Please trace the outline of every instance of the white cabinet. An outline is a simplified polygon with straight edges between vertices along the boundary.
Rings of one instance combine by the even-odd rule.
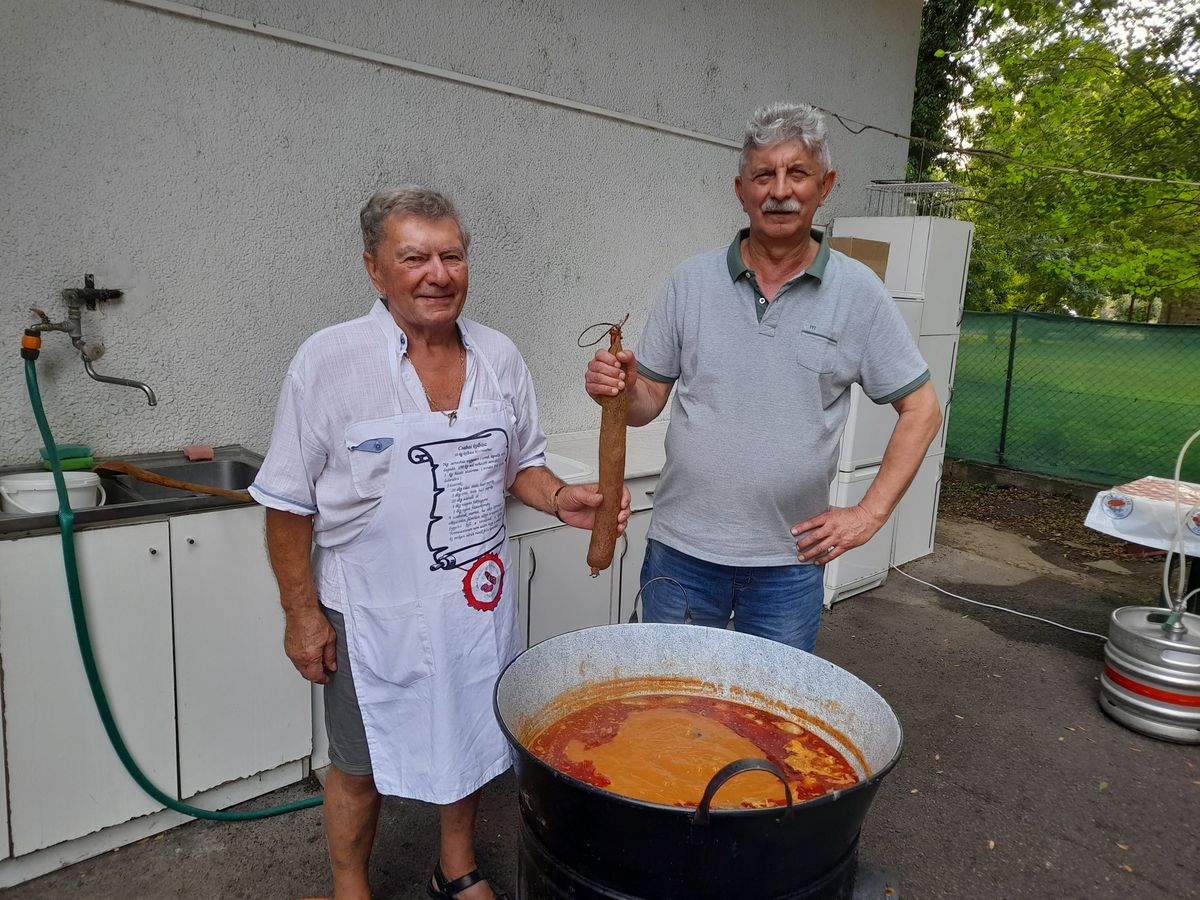
[[[632,514],[618,546],[620,552],[619,583],[617,587],[617,610],[616,623],[628,623],[635,607],[635,600],[640,587],[640,574],[647,548],[647,535],[652,511],[646,509]]]
[[[958,338],[974,229],[972,223],[933,217],[843,217],[834,221],[830,234],[843,238],[858,238],[886,242],[890,249],[883,283],[903,310],[906,303],[919,302],[921,310],[917,335],[919,349],[930,370],[931,380],[943,413],[943,422],[914,480],[893,515],[895,540],[879,536],[826,567],[826,604],[879,584],[887,577],[887,561],[880,558],[878,547],[890,542],[896,565],[932,552],[942,462],[948,429]],[[869,484],[896,419],[867,408],[860,397],[854,397],[842,444],[837,477],[830,495],[861,495]],[[847,481],[851,475],[861,479],[859,491]]]
[[[919,349],[930,370],[930,379],[935,391],[943,416],[941,427],[927,454],[944,453],[949,421],[949,410],[952,394],[958,339],[957,335],[922,335],[919,339]]]
[[[525,593],[523,606],[528,610],[528,642],[530,646],[555,635],[595,625],[608,624],[612,621],[613,566],[592,579],[586,560],[591,532],[570,527],[560,527],[520,537],[521,590]]]
[[[631,501],[631,515],[618,546],[619,562],[614,589],[614,623],[627,623],[634,610],[636,597],[640,588],[640,574],[647,547],[647,536],[658,475],[654,475],[627,480]]]
[[[624,533],[618,540],[612,565],[593,579],[586,561],[590,532],[563,525],[530,532],[509,540],[509,548],[513,563],[512,575],[519,579],[518,606],[518,627],[527,647],[555,635],[589,626],[627,622],[638,587],[657,475],[627,479],[633,513]],[[509,524],[533,521],[510,504]]]
[[[922,325],[922,334],[958,335],[962,317],[968,268],[974,229],[973,224],[958,220],[930,218],[928,239],[925,251],[924,293],[926,298],[926,307]]]
[[[282,616],[263,541],[263,509],[239,507],[128,525],[81,530],[74,538],[93,652],[114,718],[134,761],[154,785],[173,799],[185,799],[211,787],[266,772],[309,756],[312,736],[309,684],[298,676],[282,651]],[[14,856],[22,856],[162,809],[135,784],[110,745],[90,691],[77,644],[62,561],[60,536],[53,534],[0,541],[0,657],[2,661],[10,835]]]
[[[171,563],[178,726],[180,791],[183,799],[224,782],[247,777],[309,755],[312,749],[311,688],[283,653],[284,616],[278,602],[278,591],[265,548],[263,508],[256,505],[177,517],[170,519]]]
[[[961,315],[974,226],[969,222],[933,217],[840,217],[834,221],[830,232],[837,237],[857,237],[889,243],[888,263],[884,279],[884,286],[892,293],[923,295],[926,303],[921,330],[923,334],[957,334]]]
[[[845,553],[824,567],[825,606],[883,584],[886,580],[890,564],[895,524],[894,513],[868,542]],[[830,488],[830,502],[832,506],[853,507],[862,500],[878,472],[878,466],[849,473],[838,473]]]
[[[527,599],[527,593],[522,586],[520,561],[521,557],[520,538],[510,538],[507,543],[510,562],[510,568],[506,575],[506,581],[509,589],[516,598],[517,606],[517,631],[519,638],[520,648],[524,651],[529,645],[529,624]]]
[[[894,517],[896,522],[892,555],[894,565],[900,565],[929,554],[933,550],[935,529],[943,466],[943,455],[934,453],[923,461],[909,489],[898,505]]]
[[[162,808],[131,780],[110,745],[90,692],[77,644],[64,573],[60,538],[56,534],[0,542],[0,656],[3,660],[10,824],[13,853],[19,856]],[[175,696],[172,666],[171,571],[168,522],[157,522],[79,532],[76,545],[84,602],[97,664],[115,719],[134,759],[150,780],[171,796],[177,792]]]

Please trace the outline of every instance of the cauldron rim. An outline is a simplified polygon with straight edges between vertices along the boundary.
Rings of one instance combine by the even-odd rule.
[[[630,797],[592,785],[548,764],[528,749],[509,727],[499,707],[500,684],[508,670],[523,656],[535,649],[530,646],[517,655],[502,669],[493,686],[493,713],[504,735],[517,754],[554,777],[565,781],[600,799],[615,801],[629,806],[659,813],[676,814],[693,818],[698,807],[669,805]],[[805,812],[837,801],[863,790],[871,789],[895,767],[901,757],[904,743],[903,725],[896,716],[898,735],[895,750],[885,764],[849,787],[834,790],[791,806],[775,806],[756,808],[712,807],[709,812],[712,818],[723,820],[779,817],[790,812]],[[562,633],[567,634],[588,629],[584,628]]]

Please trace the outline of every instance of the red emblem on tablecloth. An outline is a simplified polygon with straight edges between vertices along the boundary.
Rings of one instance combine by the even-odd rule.
[[[488,553],[476,560],[467,571],[463,579],[463,591],[469,606],[474,609],[482,611],[493,611],[500,601],[503,592],[505,573],[503,562],[495,553]]]
[[[1122,494],[1114,490],[1104,496],[1102,507],[1104,513],[1113,519],[1125,519],[1133,512],[1134,502],[1132,497]]]

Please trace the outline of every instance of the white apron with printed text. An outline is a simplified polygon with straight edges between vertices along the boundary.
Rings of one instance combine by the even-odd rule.
[[[510,406],[499,400],[484,400],[458,409],[454,419],[441,412],[401,413],[348,426],[346,436],[356,483],[383,485],[382,499],[364,532],[347,546],[331,551],[329,559],[344,586],[348,649],[376,784],[380,793],[444,804],[464,798],[510,766],[510,753],[492,711],[492,690],[500,671],[520,650],[515,632],[516,583],[511,583],[505,519],[505,491],[514,421]],[[400,384],[394,334],[388,334],[394,395]],[[473,353],[478,378],[497,379],[483,354]]]

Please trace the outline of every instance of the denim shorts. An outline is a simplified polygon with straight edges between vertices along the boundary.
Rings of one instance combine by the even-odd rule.
[[[643,620],[647,622],[682,623],[689,608],[693,624],[714,627],[727,627],[731,618],[737,631],[771,639],[811,653],[814,649],[823,605],[823,567],[816,565],[738,567],[717,564],[698,559],[655,541],[649,541],[641,573]],[[664,576],[672,580],[650,581]]]

